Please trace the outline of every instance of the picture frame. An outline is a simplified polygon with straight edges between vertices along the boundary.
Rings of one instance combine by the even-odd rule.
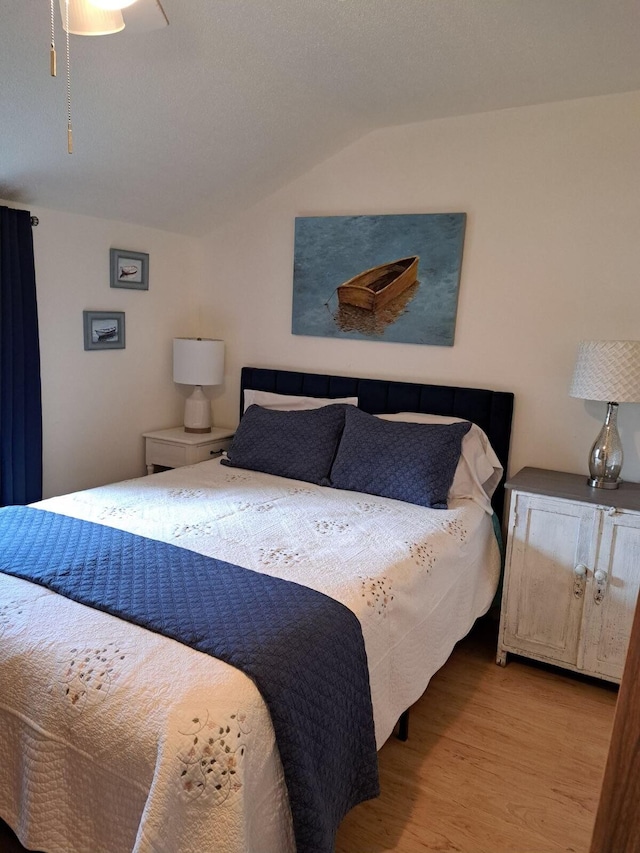
[[[149,290],[149,254],[121,249],[110,248],[110,287],[138,290]]]
[[[84,350],[98,350],[125,349],[125,313],[120,311],[98,311],[84,310],[83,314]]]
[[[447,213],[342,215],[295,217],[293,273],[292,334],[301,335],[435,346],[453,346],[461,276],[466,212]]]

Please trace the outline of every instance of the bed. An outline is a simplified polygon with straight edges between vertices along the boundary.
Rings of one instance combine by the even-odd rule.
[[[513,395],[505,392],[343,377],[245,367],[241,379],[242,420],[229,457],[43,501],[26,511],[49,523],[101,525],[116,537],[141,537],[201,560],[213,559],[278,582],[287,581],[355,617],[366,653],[374,748],[382,747],[402,713],[422,695],[430,679],[494,598],[501,568],[496,522],[501,516],[503,471],[507,470]],[[16,832],[25,846],[51,853],[160,853],[284,853],[302,848],[296,820],[290,770],[273,725],[280,713],[268,708],[254,678],[230,664],[132,622],[71,599],[9,571],[0,552],[0,815]],[[372,493],[370,470],[361,482],[361,458],[371,434],[377,460],[386,453],[377,440],[413,439],[423,414],[435,415],[436,433],[450,439],[451,427],[466,442],[466,426],[448,423],[451,418],[475,423],[492,463],[493,482],[482,500],[448,495],[443,509],[433,509],[406,499]],[[242,449],[278,445],[281,423],[297,425],[339,410],[346,413],[331,464],[342,463],[342,484],[314,482],[245,466]],[[326,731],[337,739],[345,721],[326,716]],[[347,424],[357,424],[350,456],[346,454]],[[284,472],[299,473],[286,453]],[[306,409],[302,398],[314,398],[317,409]],[[454,482],[462,470],[459,447]]]

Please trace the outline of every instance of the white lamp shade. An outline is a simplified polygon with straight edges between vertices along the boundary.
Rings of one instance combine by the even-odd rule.
[[[197,338],[176,338],[173,342],[173,379],[176,383],[201,386],[218,385],[222,383],[224,374],[224,342],[220,340]]]
[[[576,364],[570,390],[570,396],[585,399],[612,402],[640,402],[640,341],[582,341],[579,346]]]
[[[68,0],[69,10],[69,24],[68,33],[78,35],[105,35],[122,31],[125,26],[123,16],[119,10],[112,10],[100,9],[85,0]],[[66,32],[66,0],[59,0],[63,28]]]

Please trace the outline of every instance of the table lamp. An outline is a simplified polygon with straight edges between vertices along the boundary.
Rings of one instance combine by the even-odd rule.
[[[595,488],[618,489],[623,459],[623,450],[617,427],[618,402],[640,402],[640,341],[582,341],[579,346],[576,364],[570,390],[570,397],[608,402],[604,424],[591,449],[589,460],[589,472],[588,485]]]
[[[195,386],[192,394],[185,400],[184,423],[185,431],[191,433],[211,433],[211,402],[203,392],[202,387],[222,384],[224,372],[224,341],[202,338],[175,338],[173,342],[173,382]]]

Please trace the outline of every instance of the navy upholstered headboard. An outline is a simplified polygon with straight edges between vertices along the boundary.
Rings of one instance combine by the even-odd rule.
[[[371,414],[394,413],[404,411],[422,412],[463,418],[478,424],[486,433],[506,473],[508,462],[514,395],[509,392],[384,380],[357,378],[274,369],[243,367],[241,375],[241,415],[244,408],[244,389],[252,389],[277,393],[331,398],[357,396],[360,408]],[[493,497],[493,507],[501,519],[504,503],[504,476]]]

